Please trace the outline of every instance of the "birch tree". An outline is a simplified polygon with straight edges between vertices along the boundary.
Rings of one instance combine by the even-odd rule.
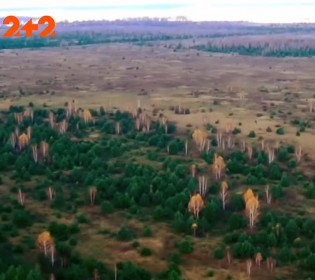
[[[36,242],[36,245],[38,249],[42,252],[44,252],[45,256],[47,256],[49,252],[50,252],[52,248],[54,243],[52,238],[49,232],[47,231],[45,231],[38,235]]]
[[[247,191],[243,194],[243,198],[245,203],[245,214],[249,221],[249,228],[252,230],[258,220],[259,214],[259,201],[257,196],[255,196],[251,189],[247,189]]]
[[[194,217],[198,219],[199,218],[199,214],[202,209],[204,206],[204,202],[200,194],[198,193],[191,196],[188,204],[188,211],[194,215]]]
[[[225,210],[227,201],[228,193],[228,185],[226,181],[223,181],[220,186],[220,197],[222,202],[222,206],[223,210]]]

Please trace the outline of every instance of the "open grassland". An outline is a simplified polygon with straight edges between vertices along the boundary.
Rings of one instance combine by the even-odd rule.
[[[290,123],[294,119],[307,122],[313,115],[309,113],[308,100],[314,99],[315,89],[313,78],[315,58],[271,58],[238,56],[202,53],[191,50],[175,52],[158,44],[151,47],[144,47],[121,44],[29,50],[7,50],[0,53],[0,75],[1,79],[0,88],[1,96],[10,98],[13,104],[27,104],[31,101],[38,105],[59,106],[71,99],[76,99],[81,107],[97,108],[101,106],[105,108],[135,108],[138,98],[148,111],[161,107],[167,117],[173,119],[183,127],[190,123],[193,127],[199,126],[204,116],[213,122],[219,121],[218,126],[223,128],[227,121],[236,125],[242,122],[241,131],[246,135],[252,130],[264,138],[299,143],[309,151],[315,152],[312,140],[314,132],[312,128],[296,137],[297,128]],[[175,115],[168,108],[179,104],[190,109],[191,115]],[[284,127],[286,134],[281,136],[275,134],[276,126]],[[244,99],[240,100],[239,93],[244,93]],[[271,128],[272,132],[266,133],[267,126]],[[271,113],[275,114],[270,118]]]

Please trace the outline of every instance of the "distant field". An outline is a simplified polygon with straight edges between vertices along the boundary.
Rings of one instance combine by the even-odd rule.
[[[313,74],[315,70],[315,58],[271,58],[238,56],[226,54],[212,54],[190,50],[174,52],[160,44],[151,47],[122,44],[112,44],[75,47],[53,48],[30,50],[7,50],[0,53],[1,64],[0,69],[1,84],[0,91],[3,97],[9,97],[13,104],[26,103],[35,99],[38,105],[45,104],[49,106],[60,105],[72,98],[77,100],[82,107],[130,107],[135,107],[139,98],[149,111],[154,105],[163,108],[167,116],[177,121],[184,127],[189,123],[196,127],[202,123],[202,116],[208,116],[212,121],[220,120],[219,126],[224,127],[226,121],[230,120],[236,124],[242,122],[242,132],[246,135],[253,129],[261,136],[300,143],[311,152],[315,152],[312,140],[314,133],[313,125],[298,137],[295,135],[298,128],[291,126],[290,121],[296,119],[306,121],[313,117],[308,112],[308,99],[314,98],[315,88],[313,81]],[[183,116],[173,114],[168,107],[180,104],[191,109],[192,114]],[[275,134],[275,124],[285,127],[286,135],[280,136]],[[268,126],[272,127],[273,133],[265,133]],[[244,100],[240,101],[239,93],[244,93]],[[263,103],[269,108],[263,112]],[[271,112],[276,113],[271,120],[270,116]],[[197,98],[191,94],[198,91]]]

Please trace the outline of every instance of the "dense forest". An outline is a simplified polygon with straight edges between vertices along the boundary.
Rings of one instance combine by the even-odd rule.
[[[254,274],[259,267],[275,279],[288,279],[286,275],[282,276],[281,269],[291,267],[291,279],[315,279],[315,219],[302,208],[297,212],[286,212],[284,207],[278,207],[289,198],[294,201],[296,196],[303,196],[305,204],[315,198],[315,177],[303,173],[299,167],[306,162],[311,165],[310,159],[299,147],[266,142],[262,139],[254,143],[255,132],[251,132],[245,140],[237,137],[242,127],[227,127],[225,131],[219,131],[214,124],[207,123],[203,128],[180,133],[176,133],[176,125],[170,122],[161,114],[152,118],[141,107],[132,112],[96,110],[80,109],[74,101],[65,104],[64,108],[40,108],[30,103],[28,107],[14,106],[0,114],[0,202],[0,279],[11,280],[56,279],[60,280],[107,279],[127,280],[132,279],[159,279],[168,280],[183,279],[180,266],[188,264],[186,257],[194,252],[194,244],[211,236],[221,240],[213,251],[208,252],[209,263],[224,262],[228,268],[232,262],[239,261],[248,275]],[[168,269],[161,273],[151,272],[130,262],[120,262],[113,268],[104,263],[78,253],[77,248],[83,242],[89,247],[88,241],[81,241],[86,227],[94,227],[87,209],[95,209],[97,215],[105,219],[111,219],[115,213],[124,213],[128,219],[140,220],[147,224],[140,233],[124,225],[116,232],[99,231],[98,235],[130,244],[143,258],[155,253],[149,248],[143,247],[136,240],[141,236],[155,236],[149,224],[166,223],[171,231],[178,235],[178,239],[167,253]],[[65,223],[63,217],[71,217],[70,222]],[[100,246],[106,247],[108,243],[104,242]]]
[[[192,38],[192,35],[179,35],[157,34],[133,34],[117,33],[110,34],[94,32],[70,32],[68,33],[61,33],[57,35],[53,38],[45,37],[36,37],[4,38],[0,38],[0,49],[38,48],[47,47],[57,47],[64,46],[83,45],[98,44],[121,43],[133,43],[142,44],[149,41],[160,41],[173,40],[171,39],[178,40]]]
[[[296,38],[285,35],[274,36],[273,34],[269,36],[252,36],[230,37],[218,39],[213,39],[206,43],[193,46],[193,48],[202,51],[225,53],[233,53],[242,55],[257,56],[282,57],[290,56],[297,57],[310,57],[315,55],[315,44],[314,37],[310,36],[297,36]]]
[[[196,50],[212,52],[223,53],[235,53],[241,55],[259,56],[280,57],[285,57],[289,56],[298,57],[311,57],[315,55],[315,48],[308,48],[308,47],[301,49],[293,49],[289,48],[277,49],[271,49],[267,47],[253,46],[234,45],[228,46],[223,46],[219,47],[214,45],[209,44],[205,46],[201,45],[195,47]]]

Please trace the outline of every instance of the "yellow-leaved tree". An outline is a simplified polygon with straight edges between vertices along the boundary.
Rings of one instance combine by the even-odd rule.
[[[91,114],[90,110],[86,109],[84,109],[81,116],[83,120],[86,124],[93,121],[93,118]]]
[[[252,197],[254,197],[254,194],[251,188],[249,188],[244,192],[243,197],[243,199],[245,203],[246,206],[246,204],[249,198],[250,199]]]
[[[224,160],[222,156],[218,156],[216,153],[214,156],[213,165],[211,166],[216,178],[216,179],[220,179],[223,171],[226,165],[225,164]]]
[[[193,140],[196,144],[200,152],[204,151],[205,147],[206,147],[207,137],[207,133],[204,131],[200,129],[196,129],[193,133],[192,136]]]
[[[191,195],[190,198],[188,205],[188,211],[191,213],[197,218],[199,217],[199,213],[204,206],[204,202],[200,194],[198,192],[197,194]]]
[[[29,141],[29,136],[28,138],[27,134],[24,133],[22,134],[18,137],[18,142],[19,150],[21,151],[24,147],[28,145]]]
[[[51,252],[53,245],[54,244],[53,239],[48,231],[45,231],[38,235],[36,242],[36,246],[42,253],[43,251],[46,257],[48,253]]]
[[[249,221],[249,228],[252,229],[253,229],[255,225],[258,220],[259,214],[259,203],[258,196],[255,196],[252,190],[250,189],[249,189],[244,193],[243,197],[245,204],[245,214]]]

